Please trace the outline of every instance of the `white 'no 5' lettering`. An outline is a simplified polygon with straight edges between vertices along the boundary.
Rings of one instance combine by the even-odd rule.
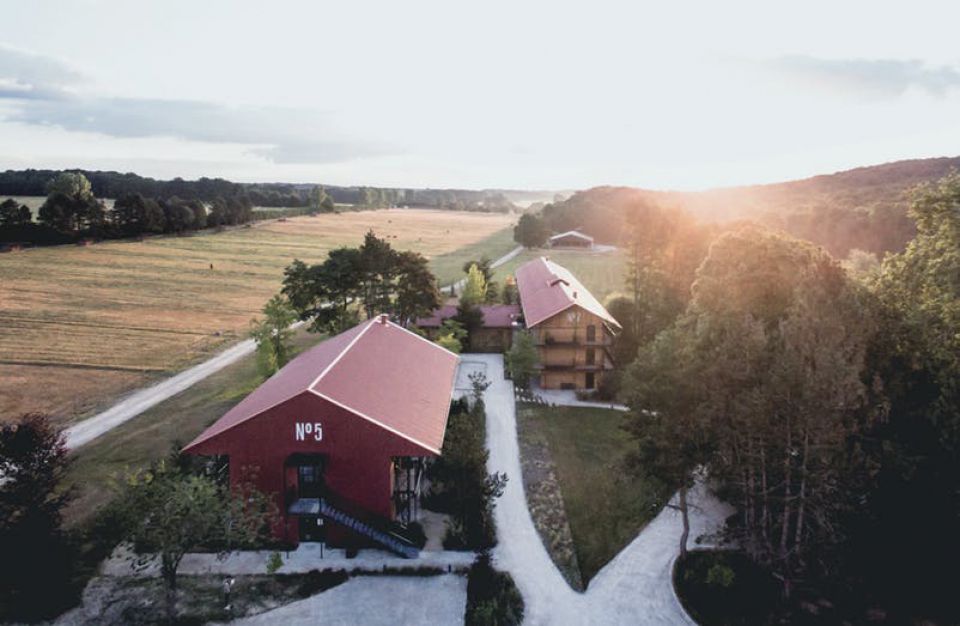
[[[322,441],[322,436],[323,436],[321,423],[297,422],[295,425],[295,439],[298,441],[304,441],[308,435],[312,435],[312,438],[316,441]]]

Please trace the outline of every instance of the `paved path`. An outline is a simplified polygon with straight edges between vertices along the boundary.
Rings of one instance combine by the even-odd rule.
[[[577,593],[569,587],[550,558],[534,526],[525,498],[517,439],[515,406],[511,383],[503,379],[502,359],[500,355],[472,355],[464,355],[464,361],[486,364],[487,378],[492,382],[485,395],[487,414],[487,442],[490,452],[489,471],[505,471],[509,477],[508,484],[494,511],[500,540],[493,554],[499,568],[510,571],[524,597],[526,605],[525,625],[547,624],[693,624],[673,592],[671,573],[682,529],[679,513],[667,507],[618,555],[595,576],[585,593]],[[715,530],[718,521],[726,517],[728,509],[698,488],[689,499],[698,507],[691,515],[691,538]]]
[[[518,246],[512,250],[491,263],[491,268],[494,269],[510,261],[524,251],[524,246]],[[458,291],[462,288],[466,281],[466,277],[459,280],[449,285],[443,287],[441,290],[445,290],[449,291],[452,288]]]
[[[386,626],[408,625],[415,626],[463,624],[466,601],[466,579],[455,574],[426,577],[394,577],[390,576],[354,578],[338,586],[306,599],[288,604],[253,617],[234,621],[233,624],[254,626],[280,624],[300,625],[304,624]]]
[[[86,444],[112,429],[130,420],[156,405],[191,387],[191,386],[255,351],[255,344],[253,340],[247,339],[225,350],[206,361],[190,368],[170,378],[148,387],[136,391],[108,409],[65,430],[67,449],[75,449]],[[495,261],[491,267],[497,267],[509,261],[522,252],[523,248],[519,246]],[[301,326],[304,322],[296,322],[294,328]],[[462,284],[462,280],[453,285]]]
[[[421,551],[417,559],[407,559],[385,551],[370,549],[359,550],[355,557],[348,559],[343,549],[321,548],[321,544],[305,542],[292,551],[281,551],[282,565],[277,571],[281,573],[305,573],[313,570],[326,571],[341,570],[358,573],[381,573],[384,569],[413,571],[425,567],[436,568],[450,572],[465,572],[473,562],[476,555],[472,552],[445,551]],[[220,558],[216,553],[187,553],[177,569],[180,575],[257,575],[266,573],[268,560],[274,552],[270,550],[255,551],[237,551]],[[104,576],[129,577],[156,577],[160,575],[160,563],[155,559],[135,569],[131,566],[134,555],[127,546],[119,546],[100,567],[100,574]]]
[[[536,394],[549,404],[562,406],[601,408],[626,412],[630,409],[624,405],[611,402],[593,401],[585,401],[577,399],[576,392],[572,390],[542,389],[535,385],[532,390]]]

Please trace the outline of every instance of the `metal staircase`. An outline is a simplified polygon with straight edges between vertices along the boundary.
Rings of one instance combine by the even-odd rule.
[[[390,528],[388,524],[378,524],[372,521],[364,521],[333,505],[328,498],[321,498],[319,514],[374,541],[391,551],[406,558],[417,558],[420,551],[413,542],[399,533],[399,529]]]

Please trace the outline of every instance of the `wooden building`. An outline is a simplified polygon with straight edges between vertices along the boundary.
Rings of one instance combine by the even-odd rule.
[[[521,309],[519,305],[511,304],[499,304],[497,305],[482,305],[478,307],[483,315],[483,324],[481,328],[475,329],[471,337],[471,350],[479,352],[504,352],[510,348],[514,329],[520,328]],[[443,321],[457,316],[457,304],[447,304],[437,309],[431,316],[415,320],[415,325],[419,328],[432,340],[437,340]]]
[[[614,367],[611,352],[613,338],[622,327],[571,272],[541,256],[519,267],[515,273],[525,324],[534,337],[539,350],[540,386],[545,389],[563,389],[594,390]]]
[[[259,490],[273,497],[283,517],[274,530],[277,539],[292,544],[319,539],[339,548],[382,547],[411,558],[419,553],[405,526],[416,519],[419,508],[420,475],[426,459],[441,454],[458,362],[457,355],[379,316],[323,342],[297,357],[214,423],[183,450],[190,454],[227,456],[232,486],[251,480]]]
[[[575,230],[572,230],[549,237],[548,243],[551,248],[593,249],[594,244],[594,238]]]

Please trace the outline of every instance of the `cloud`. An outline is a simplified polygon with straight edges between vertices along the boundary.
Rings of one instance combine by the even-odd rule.
[[[365,157],[398,153],[397,148],[344,136],[337,132],[332,115],[298,108],[272,107],[234,107],[212,102],[168,99],[88,96],[79,93],[73,88],[85,81],[85,76],[56,59],[31,54],[0,46],[0,101],[12,105],[4,120],[25,124],[58,127],[70,131],[90,132],[125,138],[150,137],[172,137],[184,140],[248,146],[249,152],[278,163],[330,163]]]
[[[873,59],[826,59],[797,55],[781,57],[772,63],[772,69],[780,74],[785,74],[811,86],[836,93],[842,93],[875,99],[895,99],[911,88],[923,90],[937,97],[944,97],[950,89],[960,88],[960,69],[950,66],[930,66],[919,60]]]

